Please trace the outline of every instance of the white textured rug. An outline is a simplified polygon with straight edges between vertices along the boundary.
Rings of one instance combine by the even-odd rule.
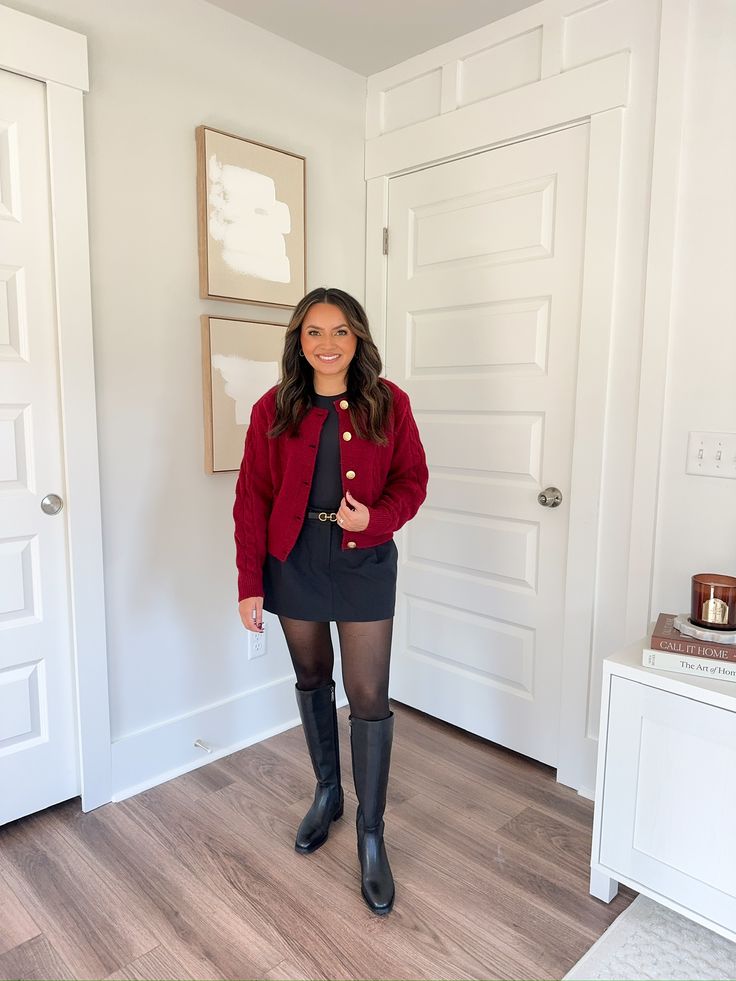
[[[695,981],[733,981],[736,977],[736,944],[643,896],[638,896],[564,978],[579,981],[596,981],[600,979],[614,979],[618,981],[657,979],[668,981],[675,979],[691,979]]]

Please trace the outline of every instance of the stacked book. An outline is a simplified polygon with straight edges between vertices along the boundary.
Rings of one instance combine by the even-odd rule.
[[[660,614],[650,640],[650,647],[643,650],[643,662],[644,666],[727,681],[736,681],[736,643],[718,642],[698,639],[681,632],[675,626],[676,615]],[[728,634],[729,639],[734,635]]]

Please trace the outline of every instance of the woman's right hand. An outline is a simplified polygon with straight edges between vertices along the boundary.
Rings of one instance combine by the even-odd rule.
[[[263,596],[251,597],[241,600],[238,605],[240,617],[245,628],[249,631],[263,633]]]

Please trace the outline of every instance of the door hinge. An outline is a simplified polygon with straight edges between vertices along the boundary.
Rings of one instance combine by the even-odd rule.
[[[383,227],[382,249],[383,255],[388,255],[388,227]]]

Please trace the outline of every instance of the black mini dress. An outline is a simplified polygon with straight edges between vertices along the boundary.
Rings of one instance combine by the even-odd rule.
[[[370,548],[342,549],[343,530],[336,522],[305,516],[302,529],[293,549],[283,563],[268,553],[264,567],[264,610],[294,619],[323,622],[334,621],[366,622],[387,619],[394,615],[397,571],[397,550],[393,540]],[[309,499],[309,512],[337,512],[343,494],[340,472],[339,434],[338,415],[333,403],[342,396],[325,396],[313,395],[313,405],[329,411],[322,428]]]

